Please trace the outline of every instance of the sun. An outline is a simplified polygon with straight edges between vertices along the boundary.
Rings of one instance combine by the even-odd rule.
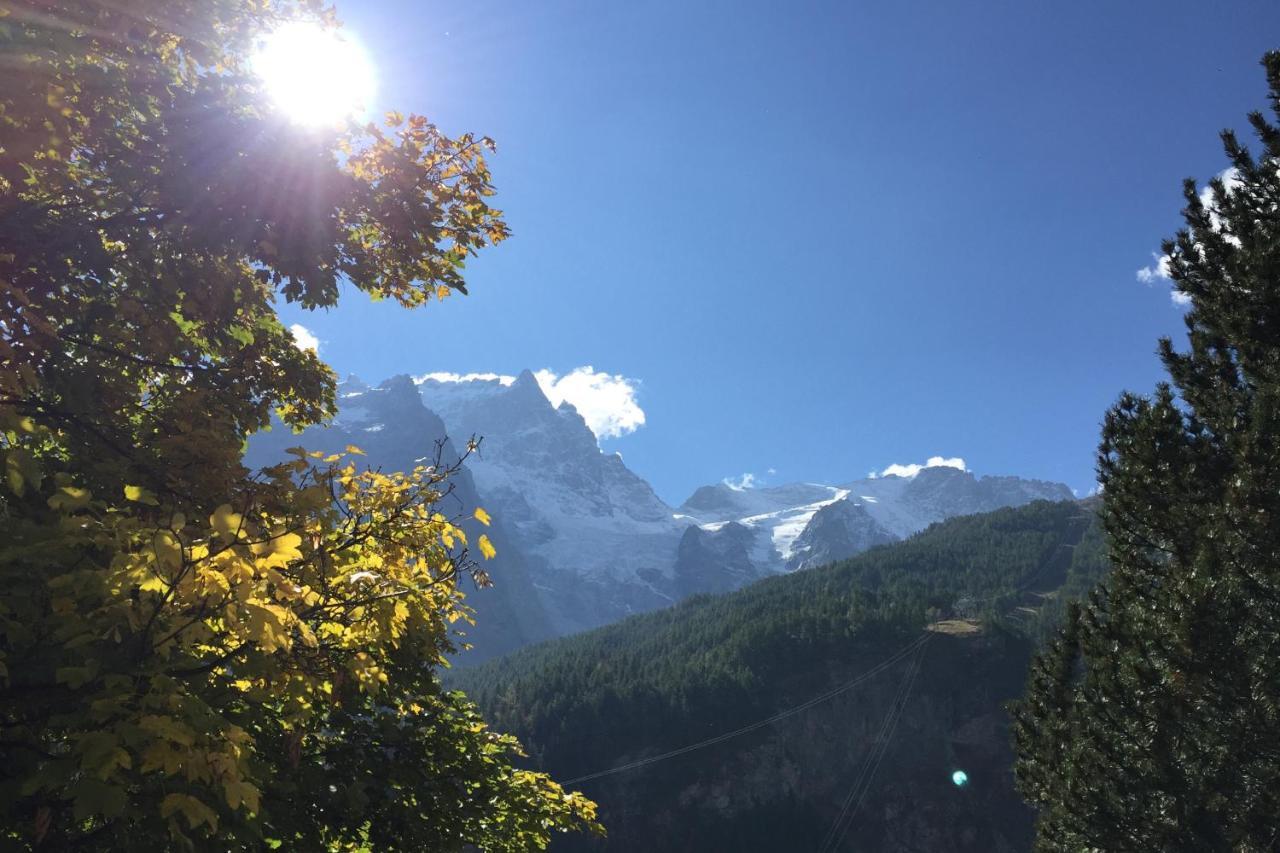
[[[375,77],[372,65],[362,47],[347,33],[308,22],[292,22],[279,27],[264,38],[253,58],[252,68],[263,81],[273,102],[294,121],[308,126],[324,126],[362,115],[370,105],[375,91]]]

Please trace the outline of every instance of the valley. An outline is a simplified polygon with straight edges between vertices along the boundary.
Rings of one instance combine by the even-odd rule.
[[[846,849],[991,851],[1028,849],[1032,815],[1013,790],[1006,704],[1022,693],[1031,654],[1060,611],[1051,607],[1016,620],[1032,590],[1045,602],[1097,581],[1106,569],[1091,508],[1074,502],[1041,503],[950,520],[903,541],[824,567],[766,580],[725,596],[698,596],[674,607],[584,634],[532,647],[453,678],[496,724],[521,736],[533,765],[575,783],[599,802],[611,835],[606,843],[575,836],[556,843],[556,850],[819,850],[832,827],[848,836]],[[970,780],[960,788],[950,778],[958,769]]]

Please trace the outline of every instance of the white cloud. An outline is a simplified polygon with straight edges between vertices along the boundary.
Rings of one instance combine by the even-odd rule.
[[[1169,256],[1152,253],[1155,264],[1138,269],[1135,276],[1140,283],[1151,285],[1161,282],[1171,282]],[[1207,183],[1199,192],[1199,199],[1202,205],[1209,210],[1211,227],[1217,230],[1221,230],[1222,222],[1214,205],[1213,188]],[[1217,175],[1229,193],[1242,184],[1236,168],[1230,167]],[[1191,297],[1172,286],[1169,293],[1174,306],[1184,307],[1190,305]],[[1225,239],[1239,246],[1239,239],[1229,234]]]
[[[1152,253],[1154,264],[1139,269],[1136,273],[1137,280],[1143,284],[1152,285],[1162,282],[1170,285],[1170,297],[1175,306],[1186,306],[1191,302],[1191,297],[1171,285],[1170,266],[1169,256]]]
[[[926,468],[943,467],[949,467],[963,471],[967,470],[965,461],[959,457],[946,458],[939,456],[932,456],[925,463],[899,464],[892,464],[879,472],[878,476],[897,476],[907,478],[913,478]],[[873,473],[872,478],[876,477]]]
[[[1151,253],[1156,264],[1139,269],[1136,274],[1137,280],[1145,284],[1153,284],[1159,280],[1170,280],[1168,256]]]
[[[599,372],[589,365],[576,368],[565,374],[558,374],[548,369],[537,370],[534,375],[543,392],[555,407],[566,401],[575,408],[598,439],[619,437],[633,432],[645,424],[646,417],[637,400],[639,381],[624,376]],[[516,381],[514,376],[489,372],[464,374],[445,372],[433,372],[414,377],[417,384],[432,380],[439,382],[496,382],[505,387]]]
[[[1138,280],[1144,284],[1155,284],[1159,282],[1172,283],[1169,273],[1169,255],[1158,255],[1153,251],[1151,255],[1156,263],[1138,270]],[[1169,297],[1176,306],[1190,305],[1192,298],[1175,287],[1169,287]]]
[[[1216,230],[1221,230],[1221,220],[1214,206],[1213,190],[1211,185],[1206,184],[1199,194],[1199,199],[1202,205],[1210,211],[1210,219],[1212,227]],[[1229,195],[1242,184],[1238,172],[1233,166],[1222,172],[1217,176],[1223,183]],[[1232,237],[1227,239],[1236,240]]]
[[[645,413],[637,402],[638,381],[619,375],[598,372],[590,365],[576,368],[563,376],[546,369],[536,371],[535,375],[544,393],[555,406],[567,401],[576,409],[599,439],[619,437],[633,432],[646,423]]]
[[[736,479],[732,478],[724,478],[723,483],[730,488],[736,491],[741,491],[755,487],[757,483],[757,477],[752,473],[746,472]]]
[[[462,374],[447,372],[433,372],[414,377],[414,383],[421,384],[430,380],[441,382],[497,381],[502,385],[511,385],[517,377],[492,373],[474,373]]]
[[[770,476],[773,476],[777,474],[777,471],[774,467],[768,468],[766,473]]]
[[[300,350],[310,350],[319,354],[320,340],[309,330],[300,324],[296,323],[290,326],[289,329],[294,338],[295,344]]]

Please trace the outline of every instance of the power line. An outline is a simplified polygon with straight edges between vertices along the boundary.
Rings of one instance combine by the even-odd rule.
[[[879,730],[872,740],[872,746],[858,768],[858,772],[848,792],[841,802],[840,809],[835,820],[824,835],[819,850],[824,852],[829,847],[838,829],[844,820],[867,775],[876,753],[889,729],[891,719],[897,707],[898,702],[904,691],[905,684],[912,668],[908,666],[890,703],[889,703]]]
[[[854,818],[858,813],[892,741],[899,722],[905,711],[906,704],[923,664],[926,642],[919,647],[917,654],[905,674],[880,732],[881,739],[877,741],[876,746],[869,755],[863,769],[845,801],[841,811],[819,850],[826,851],[830,840],[829,850],[833,853],[838,850],[853,823]],[[860,786],[861,790],[851,810],[849,805]]]
[[[920,636],[871,669],[853,679],[809,700],[760,720],[735,729],[680,748],[611,768],[587,774],[560,782],[565,787],[644,767],[715,745],[787,718],[838,696],[880,673],[920,648],[932,638],[933,632],[925,630]],[[1036,578],[1054,558],[1061,547],[1073,547],[1065,543],[1060,543],[1030,575],[1024,576],[1022,583],[1012,591],[968,600],[976,602],[987,600],[1010,594],[1017,595],[1034,583]],[[1073,520],[1089,518],[1083,515],[1073,517]],[[917,675],[919,668],[918,664],[914,670]]]
[[[848,681],[822,694],[765,718],[733,730],[677,749],[608,769],[570,779],[559,784],[567,786],[639,768],[670,759],[726,741],[787,718],[838,696],[882,672],[913,652],[931,637],[931,632],[923,632],[920,636],[871,669]]]
[[[905,710],[907,701],[922,667],[925,650],[929,638],[918,647],[918,653],[908,668],[882,725],[874,747],[870,752],[844,801],[835,821],[825,836],[819,849],[821,853],[838,851],[865,799],[880,765],[883,761]],[[1074,548],[1076,543],[1064,543],[1060,542],[1030,575],[1025,576],[1022,583],[1010,593],[1003,593],[970,600],[975,601],[991,600],[1006,595],[1018,595],[1030,587],[1059,554],[1060,550]],[[1088,519],[1088,516],[1075,516],[1072,520]]]
[[[860,764],[858,772],[847,794],[842,800],[840,809],[835,820],[824,836],[819,849],[825,851],[832,846],[838,831],[865,782],[869,782],[870,770],[880,749],[891,729],[892,722],[906,691],[906,685],[914,668],[910,664],[905,671],[897,689],[887,709],[881,725],[872,742],[872,747]]]

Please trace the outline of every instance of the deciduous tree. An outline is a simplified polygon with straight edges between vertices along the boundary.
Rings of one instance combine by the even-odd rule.
[[[295,428],[320,421],[334,412],[334,376],[314,353],[300,350],[275,313],[279,299],[314,308],[335,305],[341,284],[412,307],[464,291],[464,260],[508,233],[499,211],[490,207],[489,139],[448,136],[423,117],[390,115],[386,124],[303,130],[274,114],[246,65],[254,40],[283,21],[304,18],[336,25],[318,4],[240,0],[11,0],[0,4],[0,459],[0,833],[6,845],[47,849],[316,849],[446,850],[474,844],[491,851],[540,848],[557,829],[594,827],[594,805],[541,775],[514,769],[515,741],[489,731],[463,696],[443,690],[437,674],[451,648],[450,625],[469,618],[459,583],[468,574],[485,581],[468,548],[492,555],[487,538],[474,543],[436,508],[453,472],[447,463],[391,475],[363,468],[357,449],[321,459],[298,450],[290,461],[258,473],[241,466],[243,441],[276,415]]]

